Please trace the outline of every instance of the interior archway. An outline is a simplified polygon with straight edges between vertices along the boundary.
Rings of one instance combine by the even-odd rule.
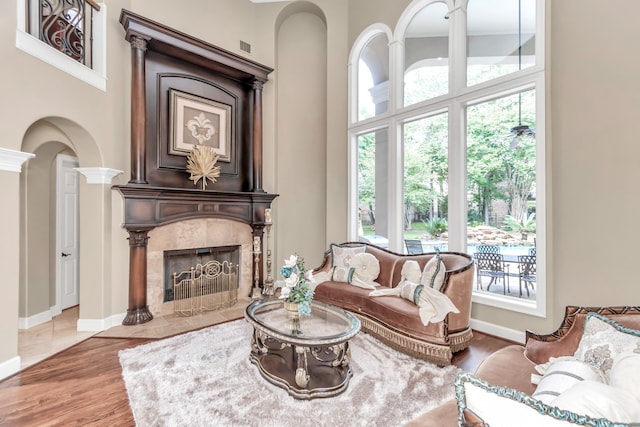
[[[48,117],[36,121],[27,130],[23,138],[21,150],[36,155],[24,168],[20,178],[20,265],[18,325],[21,332],[45,324],[61,314],[63,307],[60,292],[61,285],[59,276],[61,267],[59,245],[60,240],[57,209],[60,204],[56,199],[58,193],[57,184],[60,180],[58,170],[63,165],[55,159],[77,159],[77,163],[71,163],[65,166],[71,173],[76,166],[101,166],[101,157],[94,138],[77,123],[58,117]],[[74,311],[76,315],[74,331],[78,332],[78,319],[82,317],[100,317],[105,303],[95,298],[83,298],[83,294],[92,295],[97,294],[93,288],[101,281],[82,280],[81,271],[95,268],[95,264],[100,262],[90,255],[78,251],[76,280],[79,297]],[[87,212],[100,218],[104,217],[103,210],[108,207],[93,201],[84,178],[74,174],[77,203],[73,214],[76,220],[81,220],[80,211],[85,217]],[[71,232],[77,234],[78,247],[83,247],[89,239],[102,242],[106,236],[77,226]],[[29,343],[22,342],[29,334],[20,333],[20,347]],[[51,349],[60,349],[58,343],[51,343]],[[80,334],[83,340],[88,334]],[[71,305],[76,305],[73,299]]]

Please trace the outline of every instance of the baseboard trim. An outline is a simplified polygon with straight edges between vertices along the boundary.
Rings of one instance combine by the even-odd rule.
[[[470,325],[472,329],[481,332],[523,344],[525,343],[526,335],[524,331],[516,330],[497,325],[487,322],[475,319],[470,319]]]
[[[45,311],[29,317],[18,317],[18,329],[29,329],[36,326],[47,322],[52,320],[53,316],[51,310],[47,310]]]
[[[16,356],[6,361],[1,363],[0,364],[0,381],[19,372],[21,368],[21,360],[19,356]]]
[[[90,332],[100,332],[108,329],[114,326],[122,325],[122,322],[126,316],[126,313],[121,313],[110,316],[104,319],[78,319],[77,324],[77,331]]]

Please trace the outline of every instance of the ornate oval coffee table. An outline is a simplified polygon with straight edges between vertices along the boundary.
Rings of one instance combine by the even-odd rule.
[[[360,331],[360,322],[355,316],[337,307],[312,300],[310,316],[292,316],[283,306],[283,300],[272,298],[254,301],[245,309],[245,317],[254,329],[252,338],[250,359],[258,368],[263,377],[272,383],[287,390],[289,394],[298,399],[308,399],[333,396],[343,392],[347,387],[351,376],[349,340]]]

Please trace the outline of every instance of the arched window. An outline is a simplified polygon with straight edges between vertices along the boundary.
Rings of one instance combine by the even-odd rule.
[[[474,286],[474,301],[536,315],[545,315],[544,255],[545,249],[544,79],[543,22],[544,0],[415,0],[404,10],[392,35],[382,23],[373,25],[363,32],[352,48],[350,78],[351,95],[350,124],[350,238],[368,241],[398,252],[408,252],[408,241],[419,241],[423,251],[452,250],[474,254],[486,246],[492,246],[503,259],[505,281],[495,282],[480,275]],[[518,256],[537,254],[537,275],[530,281],[523,281]]]
[[[404,100],[403,104],[406,106],[447,94],[449,90],[449,20],[444,18],[448,12],[448,5],[444,2],[435,2],[426,5],[414,14],[404,34]]]

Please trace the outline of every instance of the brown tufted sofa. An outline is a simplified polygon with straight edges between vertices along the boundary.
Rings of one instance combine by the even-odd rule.
[[[492,354],[483,361],[475,372],[474,376],[493,385],[505,387],[522,392],[530,396],[536,390],[536,385],[531,383],[531,374],[536,373],[535,366],[549,361],[550,357],[568,356],[574,354],[580,342],[584,323],[587,313],[596,312],[612,319],[629,328],[640,329],[640,307],[623,306],[611,307],[588,307],[566,306],[564,319],[558,330],[550,334],[539,335],[527,330],[525,345],[511,345],[503,348]],[[411,421],[407,426],[418,427],[427,426],[450,427],[459,426],[458,417],[458,406],[456,400],[451,400]],[[485,425],[482,420],[470,411],[465,409],[462,425],[475,426],[479,427]],[[513,425],[517,425],[516,419]]]
[[[454,252],[440,252],[446,268],[445,281],[442,290],[456,306],[460,313],[449,313],[442,322],[423,325],[420,319],[417,306],[408,300],[395,296],[369,297],[370,290],[340,282],[326,281],[316,285],[314,299],[338,306],[353,313],[360,319],[363,330],[375,336],[398,350],[443,366],[451,364],[452,353],[465,349],[472,339],[472,332],[469,325],[470,317],[474,270],[472,258],[466,254]],[[384,287],[394,287],[400,282],[402,266],[408,260],[416,260],[422,270],[435,253],[411,255],[403,255],[364,243],[349,242],[339,246],[366,246],[366,252],[374,255],[380,263],[380,273],[375,282]],[[314,270],[314,274],[322,271],[329,272],[332,266],[331,249],[324,253],[323,264]]]

